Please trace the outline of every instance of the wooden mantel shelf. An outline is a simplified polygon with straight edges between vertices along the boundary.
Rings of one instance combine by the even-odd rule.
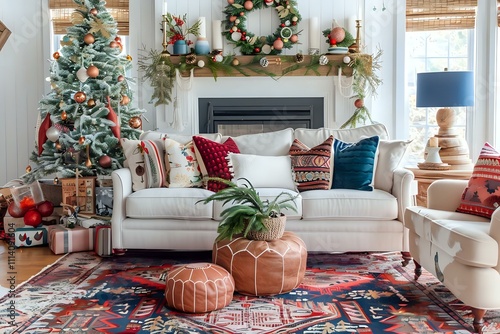
[[[195,65],[202,59],[205,63],[205,67],[200,67],[186,64],[186,56],[170,56],[170,60],[175,66],[181,70],[182,76],[190,76],[189,68],[194,68],[194,77],[229,77],[264,76],[278,77],[287,76],[331,76],[338,75],[338,70],[339,66],[343,67],[342,71],[343,75],[351,76],[353,71],[352,67],[347,66],[343,62],[344,57],[348,56],[352,59],[361,58],[369,64],[367,68],[371,68],[372,55],[353,53],[349,54],[341,54],[337,55],[329,54],[324,55],[329,59],[328,64],[324,65],[319,65],[319,56],[303,55],[303,62],[297,62],[296,56],[290,55],[269,55],[264,57],[270,62],[267,67],[260,66],[260,59],[265,56],[247,56],[243,55],[225,56],[224,62],[220,63],[214,62],[210,56],[204,56],[196,55]],[[238,65],[235,65],[234,59],[237,59]]]

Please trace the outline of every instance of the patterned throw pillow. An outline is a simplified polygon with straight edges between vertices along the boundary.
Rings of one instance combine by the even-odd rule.
[[[379,136],[372,137],[363,139],[356,143],[348,143],[335,139],[333,146],[334,165],[332,189],[352,189],[368,191],[373,191],[373,185],[375,161],[379,142]]]
[[[169,187],[175,188],[202,187],[202,178],[201,173],[195,152],[194,144],[192,140],[185,144],[182,144],[170,138],[166,138],[164,142],[166,153],[164,162],[170,166],[169,181]]]
[[[299,191],[314,190],[327,190],[331,188],[332,182],[332,172],[333,166],[332,161],[332,146],[334,139],[333,135],[331,135],[322,143],[312,148],[310,148],[297,139],[295,139],[289,151],[291,158],[295,181]]]
[[[500,204],[500,153],[495,150],[489,143],[485,143],[480,153],[467,186],[462,195],[461,203],[455,211],[490,218],[492,214]]]
[[[145,166],[146,170],[147,184],[147,188],[167,187],[166,177],[167,173],[164,162],[164,147],[158,143],[152,140],[142,140],[141,143]]]
[[[146,179],[145,174],[146,170],[143,156],[142,151],[141,140],[131,140],[123,138],[119,141],[121,141],[121,145],[126,159],[124,165],[129,168],[132,176],[132,189],[136,191],[147,188],[146,185]]]
[[[220,143],[198,136],[193,136],[193,140],[196,148],[197,157],[203,176],[214,177],[219,177],[224,179],[231,180],[232,178],[231,172],[227,160],[228,153],[240,153],[236,144],[232,138],[228,138],[224,143]],[[207,189],[216,192],[227,187],[223,183],[210,181],[207,184]]]

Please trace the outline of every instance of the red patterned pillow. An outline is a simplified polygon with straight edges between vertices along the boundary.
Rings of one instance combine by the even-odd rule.
[[[232,176],[228,163],[227,158],[228,153],[241,153],[232,138],[228,138],[224,143],[220,143],[198,136],[193,136],[193,140],[195,144],[198,161],[202,172],[203,176],[214,177],[219,177],[224,179],[231,180]],[[216,192],[227,187],[219,182],[208,181],[207,185],[207,189]]]
[[[294,175],[299,191],[314,190],[327,190],[331,188],[332,182],[332,171],[333,167],[332,160],[332,147],[334,139],[333,135],[332,135],[322,143],[312,148],[310,148],[297,139],[295,139],[289,151],[291,158]]]
[[[500,153],[495,150],[489,143],[485,143],[481,151],[468,184],[462,195],[461,203],[456,211],[490,218],[492,214],[500,204]]]

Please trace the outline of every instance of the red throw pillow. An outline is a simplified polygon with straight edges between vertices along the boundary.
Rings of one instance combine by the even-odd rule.
[[[198,136],[193,136],[193,140],[196,147],[196,150],[199,155],[198,160],[202,172],[204,176],[213,177],[219,177],[224,179],[231,180],[232,176],[228,163],[227,158],[228,153],[240,153],[240,152],[236,144],[232,138],[228,138],[224,143],[220,143]],[[227,187],[225,185],[219,182],[208,181],[207,185],[207,189],[216,192]]]
[[[489,143],[485,143],[481,151],[468,184],[462,195],[461,203],[456,211],[490,218],[492,214],[500,204],[500,155]]]

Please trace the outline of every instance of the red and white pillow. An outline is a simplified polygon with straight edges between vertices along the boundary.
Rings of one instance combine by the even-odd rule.
[[[196,156],[194,143],[192,140],[184,144],[169,138],[166,138],[164,142],[165,148],[165,164],[170,166],[170,172],[168,177],[169,183],[169,187],[176,188],[200,187],[203,185],[202,180],[202,175],[199,166],[198,160]]]

